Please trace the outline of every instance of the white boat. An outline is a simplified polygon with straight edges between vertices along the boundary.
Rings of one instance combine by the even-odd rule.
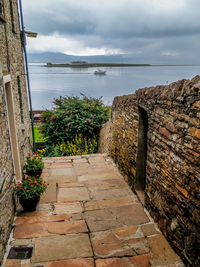
[[[98,70],[94,71],[94,74],[99,75],[105,75],[106,73],[106,71],[101,70]]]

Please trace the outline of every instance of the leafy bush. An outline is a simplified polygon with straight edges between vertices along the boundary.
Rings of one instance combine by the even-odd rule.
[[[88,98],[85,96],[83,94],[81,98],[77,97],[62,97],[54,100],[55,107],[52,111],[48,111],[43,112],[42,119],[42,132],[45,138],[47,145],[56,145],[69,142],[74,142],[73,140],[80,134],[88,140],[94,136],[98,136],[101,126],[108,120],[109,116],[109,108],[104,106],[100,98]],[[46,152],[48,152],[48,148]]]

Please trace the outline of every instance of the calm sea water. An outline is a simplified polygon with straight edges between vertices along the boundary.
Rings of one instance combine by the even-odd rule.
[[[137,89],[145,87],[160,85],[164,85],[184,78],[189,79],[200,74],[200,66],[178,66],[144,67],[127,67],[101,68],[106,71],[106,75],[94,75],[95,68],[82,69],[60,68],[48,68],[44,67],[40,64],[30,64],[29,67],[31,87],[33,107],[34,110],[39,109],[49,109],[53,107],[52,100],[61,96],[78,96],[82,93],[89,97],[102,97],[103,102],[107,105],[111,105],[115,96],[117,96],[134,93]]]

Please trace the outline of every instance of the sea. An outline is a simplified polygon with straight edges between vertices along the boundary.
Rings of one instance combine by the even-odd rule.
[[[83,94],[88,97],[93,97],[102,98],[103,103],[106,105],[111,105],[115,96],[120,96],[134,93],[137,89],[159,85],[165,85],[181,79],[190,79],[197,75],[200,75],[200,66],[158,66],[136,67],[105,67],[100,69],[106,71],[106,75],[95,75],[94,72],[97,68],[70,68],[54,67],[50,68],[44,67],[44,64],[36,63],[30,63],[29,68],[31,91],[33,110],[38,110],[53,109],[53,100],[60,97],[77,96],[81,96]]]

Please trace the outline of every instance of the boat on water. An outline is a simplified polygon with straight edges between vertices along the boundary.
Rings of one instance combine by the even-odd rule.
[[[94,71],[94,74],[99,75],[105,75],[106,73],[106,71],[100,70],[101,69]]]

